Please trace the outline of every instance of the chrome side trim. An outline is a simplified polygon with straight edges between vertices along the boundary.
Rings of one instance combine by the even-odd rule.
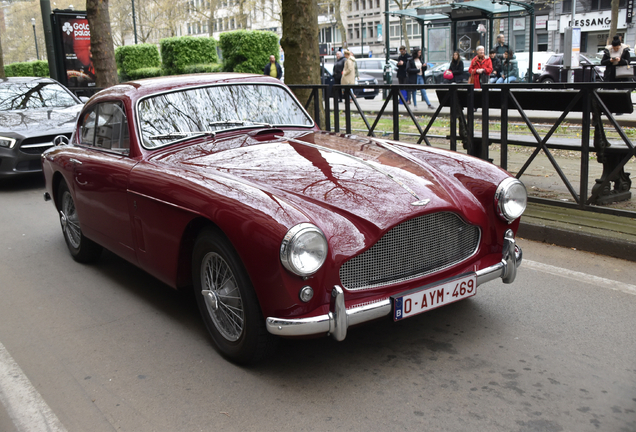
[[[392,306],[390,299],[362,306],[346,309],[343,289],[339,286],[335,286],[332,291],[330,313],[313,317],[293,319],[269,317],[266,320],[266,328],[272,334],[280,336],[299,336],[324,334],[331,335],[338,341],[344,340],[349,326],[358,324],[380,318],[391,314]],[[512,230],[507,230],[504,236],[504,244],[501,262],[476,272],[478,286],[489,281],[499,278],[505,283],[512,283],[516,276],[516,272],[522,260],[522,250],[516,244]]]

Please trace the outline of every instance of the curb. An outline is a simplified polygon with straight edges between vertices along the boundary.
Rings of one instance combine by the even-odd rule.
[[[636,262],[636,242],[603,236],[568,228],[550,226],[532,221],[523,222],[523,216],[516,236],[530,240],[537,241],[594,253]]]

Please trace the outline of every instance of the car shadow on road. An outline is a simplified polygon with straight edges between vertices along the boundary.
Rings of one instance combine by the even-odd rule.
[[[0,179],[0,193],[9,192],[18,192],[36,189],[43,189],[45,186],[45,181],[42,173],[37,173],[33,174],[30,174],[17,177],[13,177],[2,179]]]
[[[479,338],[486,327],[488,332],[497,331],[497,319],[489,316],[490,311],[485,311],[478,299],[468,299],[398,322],[393,322],[389,317],[349,329],[346,340],[338,342],[327,336],[307,339],[281,339],[278,348],[271,357],[258,364],[245,368],[248,372],[275,379],[283,376],[300,379],[309,371],[324,375],[323,379],[330,380],[329,376],[334,370],[345,375],[350,368],[366,368],[371,371],[382,365],[388,366],[395,362],[405,362],[417,367],[426,367],[426,364],[461,357],[466,350],[463,345]],[[151,306],[177,326],[182,326],[192,333],[194,341],[208,343],[212,355],[217,356],[199,313],[193,294],[189,289],[177,291],[156,279],[141,269],[108,251],[104,252],[94,268],[104,276],[112,280],[114,288],[125,290]]]

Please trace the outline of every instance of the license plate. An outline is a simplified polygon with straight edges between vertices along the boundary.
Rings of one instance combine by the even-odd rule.
[[[371,88],[366,88],[362,90],[365,92],[372,92],[375,90]]]
[[[434,285],[430,285],[415,289],[406,293],[392,298],[394,307],[394,320],[396,321],[416,315],[475,295],[477,285],[475,272],[466,275]]]

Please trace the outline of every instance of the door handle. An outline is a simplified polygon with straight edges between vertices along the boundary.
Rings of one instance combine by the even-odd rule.
[[[69,161],[70,162],[75,165],[82,165],[82,162],[74,158],[70,158]]]

